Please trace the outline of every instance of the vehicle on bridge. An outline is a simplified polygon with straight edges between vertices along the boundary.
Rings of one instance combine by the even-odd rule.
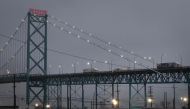
[[[88,69],[83,69],[83,73],[93,73],[98,72],[98,69],[96,68],[90,68]]]
[[[129,67],[125,67],[123,68],[116,68],[112,70],[113,74],[115,72],[119,72],[131,70],[130,69]]]
[[[157,66],[158,69],[167,68],[176,68],[181,67],[181,64],[180,64],[176,62],[170,62],[166,63],[158,63]]]

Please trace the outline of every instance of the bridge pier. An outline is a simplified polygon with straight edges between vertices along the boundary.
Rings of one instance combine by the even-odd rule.
[[[62,86],[59,84],[55,85],[48,85],[48,103],[51,107],[51,109],[61,109],[62,105]]]
[[[137,84],[137,89],[135,89],[135,86],[134,88],[133,86],[132,84],[129,84],[129,109],[133,109],[136,108],[134,109],[138,108],[141,109],[143,107],[147,107],[147,100],[146,87],[146,83],[144,83],[142,87],[139,89],[138,90],[138,86]],[[132,103],[133,98],[138,94],[140,94],[142,99],[144,100],[144,105],[142,106],[134,106]],[[131,98],[132,93],[131,95],[131,90],[132,88],[131,87],[136,90],[136,92]],[[139,93],[142,88],[144,88],[144,96],[143,96]],[[137,98],[137,100],[138,100],[138,99]]]

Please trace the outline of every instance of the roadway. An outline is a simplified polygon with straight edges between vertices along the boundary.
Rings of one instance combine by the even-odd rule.
[[[108,71],[102,71],[96,72],[82,73],[84,72],[78,73],[73,73],[57,74],[45,75],[35,74],[31,74],[29,78],[30,78],[30,82],[37,82],[42,85],[45,82],[50,85],[53,85],[58,83],[62,85],[66,85],[70,84],[74,85],[75,84],[145,84],[143,83],[151,84],[170,83],[178,83],[182,82],[186,83],[190,82],[189,76],[190,72],[190,66],[186,66],[186,67],[173,68],[157,69],[152,69],[158,72],[155,72],[150,69],[140,69],[121,71],[116,72]],[[6,75],[0,75],[0,84],[9,83],[13,83],[14,81],[14,74],[8,74]],[[27,81],[26,77],[27,77],[26,73],[16,73],[15,76],[15,82],[25,82]]]

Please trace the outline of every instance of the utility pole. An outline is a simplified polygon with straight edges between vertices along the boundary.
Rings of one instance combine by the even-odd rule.
[[[71,109],[71,80],[70,82],[70,95],[69,104],[70,106],[69,105],[70,109]]]
[[[175,109],[175,87],[176,89],[175,84],[173,84],[174,95],[173,102],[173,109]]]
[[[94,109],[94,101],[95,93],[94,91],[93,98],[93,103],[92,101],[93,108],[91,109]]]
[[[16,88],[15,83],[15,73],[14,76],[14,87],[13,85],[14,93],[14,109],[16,109],[16,101],[15,88]]]
[[[165,91],[164,93],[164,109],[165,107],[165,100],[166,102]]]
[[[117,103],[117,108],[119,108],[119,94],[120,90],[118,90],[118,83],[117,86],[117,92],[116,90],[117,94],[117,99],[118,105]]]
[[[166,109],[168,107],[167,104],[167,92],[165,92],[166,94]]]
[[[167,92],[164,92],[164,108],[167,108]]]
[[[149,93],[148,97],[152,100],[150,101],[151,103],[151,108],[152,106],[152,101],[153,97],[152,93],[153,95],[152,86],[149,86],[148,95]]]
[[[92,109],[92,100],[91,102],[91,109]]]

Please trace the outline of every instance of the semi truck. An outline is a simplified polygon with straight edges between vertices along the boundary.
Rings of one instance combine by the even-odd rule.
[[[181,67],[181,64],[180,64],[176,62],[170,62],[166,63],[158,63],[157,66],[158,69],[167,68],[174,68]]]

